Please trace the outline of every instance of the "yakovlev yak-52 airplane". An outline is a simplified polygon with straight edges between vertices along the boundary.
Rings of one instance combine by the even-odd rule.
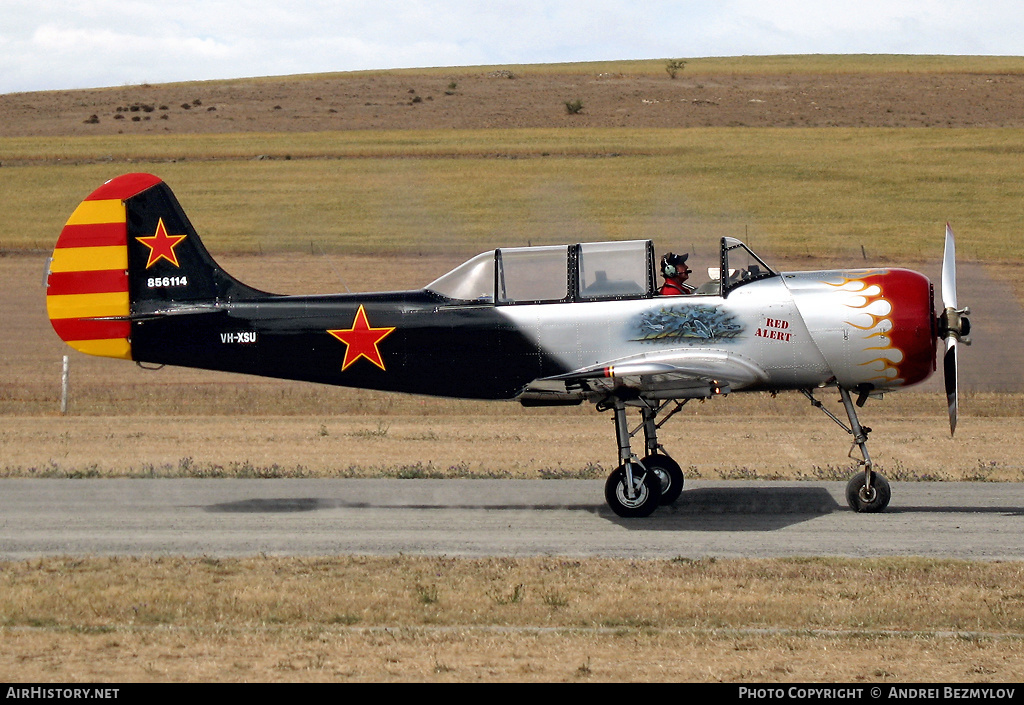
[[[93,355],[362,388],[451,397],[518,401],[525,406],[572,405],[587,401],[613,413],[619,464],[606,481],[605,497],[613,512],[624,517],[646,516],[679,498],[684,479],[680,467],[658,442],[658,429],[687,402],[736,392],[797,390],[851,435],[861,468],[848,483],[847,499],[854,511],[879,512],[890,502],[890,484],[874,469],[866,446],[869,429],[859,423],[856,410],[871,396],[920,383],[934,371],[938,340],[945,340],[944,368],[951,433],[957,418],[957,342],[969,343],[970,323],[956,299],[954,239],[947,225],[942,275],[942,313],[935,315],[933,286],[924,275],[904,269],[864,269],[785,273],[774,270],[737,239],[723,237],[715,278],[683,296],[658,296],[654,247],[650,240],[504,248],[484,252],[416,291],[305,296],[275,295],[256,290],[230,277],[211,257],[168,186],[154,175],[127,174],[108,181],[80,203],[61,233],[48,270],[47,311],[57,334],[75,349]],[[813,393],[820,388],[837,388],[850,425],[823,407]],[[643,428],[644,456],[633,453],[630,439]],[[626,408],[639,409],[641,423],[630,431]]]

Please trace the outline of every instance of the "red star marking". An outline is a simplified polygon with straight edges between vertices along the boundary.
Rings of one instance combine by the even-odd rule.
[[[165,259],[176,267],[180,267],[174,248],[186,239],[187,235],[169,235],[161,217],[157,225],[156,232],[153,236],[141,237],[135,237],[150,249],[149,257],[146,265],[147,269],[161,259]]]
[[[394,326],[375,328],[369,325],[364,307],[360,305],[351,328],[339,330],[327,330],[328,333],[347,345],[346,351],[341,371],[345,370],[360,358],[365,358],[382,370],[386,370],[377,344],[395,330]]]

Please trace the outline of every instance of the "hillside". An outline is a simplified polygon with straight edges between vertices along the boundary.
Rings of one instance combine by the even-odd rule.
[[[683,70],[674,80],[664,71],[604,71],[605,65],[562,70],[558,67],[440,69],[351,73],[0,95],[0,137],[253,132],[300,132],[334,130],[567,127],[676,128],[681,127],[1024,127],[1024,74],[993,63],[970,64],[983,70],[950,71],[938,61],[934,70],[888,71],[870,70],[871,64],[854,64],[852,71],[801,71],[819,66],[811,62],[792,66],[792,71]],[[581,112],[570,115],[565,102],[581,101]],[[631,68],[629,63],[610,67]]]

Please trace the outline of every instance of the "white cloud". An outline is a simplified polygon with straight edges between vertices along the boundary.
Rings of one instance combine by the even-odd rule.
[[[0,0],[0,92],[296,73],[404,67],[764,54],[818,53],[1019,54],[1024,27],[1024,4],[1013,0],[920,0],[890,1],[722,0],[713,3],[688,0],[523,0],[480,3],[476,0],[406,0],[402,3],[316,0],[299,4],[265,0],[95,0],[91,2]]]
[[[768,3],[761,0],[726,0],[718,5],[711,19],[712,27],[707,36],[711,43],[745,50],[726,54],[828,53],[990,54],[1022,55],[1021,32],[1024,28],[1024,4],[1010,0],[976,0],[972,2],[957,0],[862,0],[858,2],[806,2],[802,0],[778,0]]]

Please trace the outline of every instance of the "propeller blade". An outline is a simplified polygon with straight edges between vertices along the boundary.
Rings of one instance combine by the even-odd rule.
[[[957,309],[956,274],[955,249],[954,235],[951,226],[947,222],[945,233],[945,243],[941,277],[942,281],[942,299],[944,308]]]
[[[947,400],[951,434],[955,435],[958,413],[958,381],[957,350],[957,338],[950,336],[946,341],[946,351],[944,356],[943,365],[945,388]]]

